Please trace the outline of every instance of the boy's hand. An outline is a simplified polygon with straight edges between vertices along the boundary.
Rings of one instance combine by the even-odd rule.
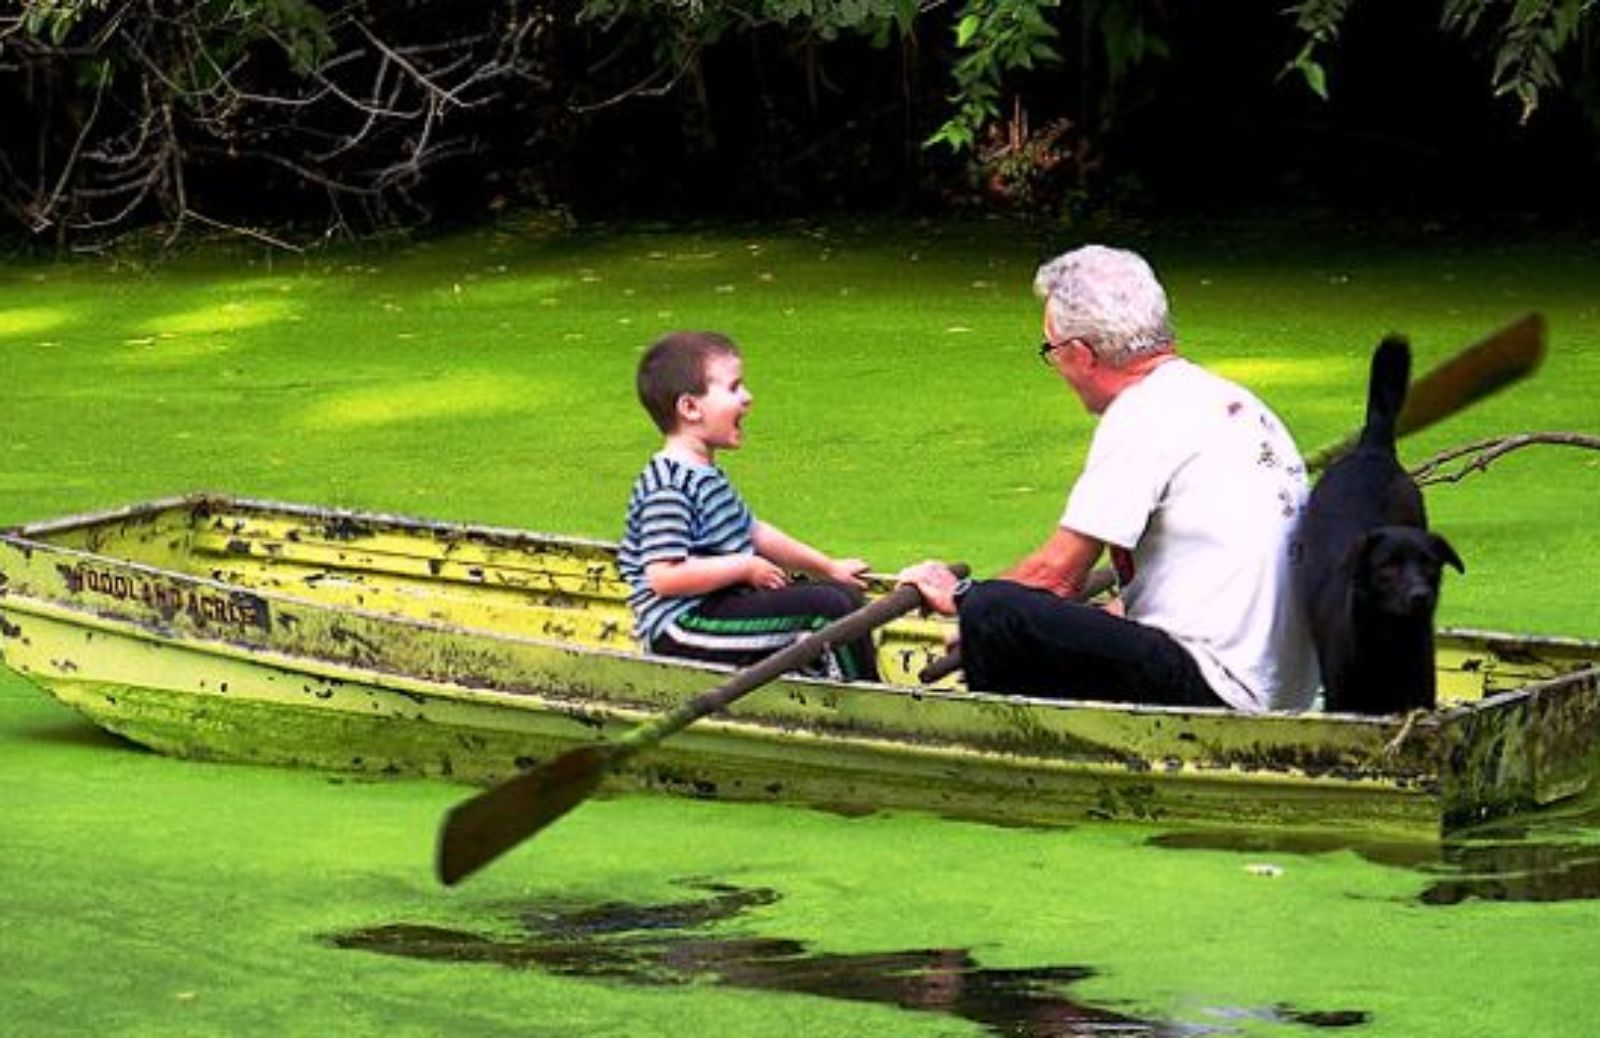
[[[835,582],[863,590],[866,588],[865,576],[870,568],[866,562],[857,558],[835,559],[830,558],[820,575]]]
[[[745,582],[758,589],[771,590],[782,588],[789,584],[789,577],[784,569],[759,555],[747,555]]]

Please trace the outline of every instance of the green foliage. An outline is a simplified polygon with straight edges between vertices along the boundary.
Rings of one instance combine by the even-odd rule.
[[[281,47],[297,74],[305,75],[333,51],[326,13],[308,0],[202,0],[169,21],[197,46],[190,52],[187,73],[204,63],[223,65],[256,43],[269,42]],[[24,34],[52,47],[63,47],[81,26],[84,35],[104,44],[124,18],[150,18],[151,11],[129,0],[22,0],[18,25]]]
[[[951,70],[957,88],[951,99],[956,111],[929,140],[929,144],[942,144],[957,152],[973,151],[982,128],[1000,118],[1003,82],[1008,74],[1061,60],[1056,44],[1059,33],[1045,13],[1059,7],[1059,0],[967,0],[955,25],[955,45],[962,54]]]
[[[747,31],[765,25],[778,25],[800,36],[828,41],[850,33],[880,39],[891,28],[907,33],[927,0],[668,0],[583,0],[577,13],[581,21],[610,25],[629,20],[651,31],[669,35],[680,50],[712,44],[730,32]]]
[[[1585,13],[1594,7],[1592,0],[1516,0],[1498,35],[1492,75],[1496,95],[1511,95],[1519,102],[1524,122],[1534,113],[1543,94],[1559,85],[1560,77],[1556,67],[1556,57],[1575,39]],[[1447,0],[1445,25],[1457,28],[1464,36],[1474,28],[1487,0]]]
[[[620,34],[648,49],[660,67],[634,93],[662,92],[686,72],[693,71],[703,50],[733,35],[753,33],[762,27],[778,27],[799,44],[825,43],[849,36],[865,37],[879,47],[909,35],[922,8],[934,0],[669,0],[582,0],[577,11],[577,23]]]
[[[58,46],[64,43],[73,30],[86,16],[104,9],[110,0],[22,0],[19,25],[24,33],[37,39]]]
[[[1098,139],[1114,125],[1126,80],[1142,63],[1168,55],[1168,46],[1142,4],[1126,0],[1080,0],[1063,11],[1060,0],[969,0],[955,24],[955,45],[962,52],[951,70],[957,87],[950,99],[956,110],[926,142],[968,157],[971,181],[986,201],[1045,215],[1066,216],[1095,193],[1089,182],[1099,167]],[[1025,96],[1028,76],[1044,66],[1065,64],[1062,32],[1071,31],[1078,45],[1071,50],[1078,62],[1070,79],[1079,94],[1071,117],[1062,111],[1072,90],[1061,89],[1069,76],[1058,75],[1040,91],[1051,99],[1037,106],[1046,114],[1039,127],[1031,128]]]
[[[316,5],[305,0],[261,0],[253,4],[235,4],[244,9],[255,8],[262,31],[261,37],[275,39],[282,47],[296,73],[305,76],[334,53],[334,42],[330,33],[327,15]]]
[[[227,227],[273,222],[286,238],[285,225],[320,218],[330,234],[428,218],[444,197],[457,215],[518,204],[700,206],[706,167],[738,179],[737,204],[783,208],[974,198],[1058,213],[1067,194],[1102,204],[1110,186],[1142,182],[1126,156],[1150,153],[1137,140],[1163,112],[1185,108],[1156,93],[1155,63],[1180,46],[1189,65],[1248,52],[1252,31],[1280,21],[1276,10],[1221,18],[1153,0],[587,0],[561,5],[495,0],[410,0],[403,4],[307,0],[18,0],[0,7],[0,105],[13,105],[0,128],[0,210],[36,241],[88,245],[132,227],[197,221]],[[1596,0],[1439,0],[1440,32],[1486,51],[1485,77],[1526,122],[1557,91],[1574,101],[1600,135]],[[1328,99],[1353,0],[1289,0],[1297,41],[1282,71]],[[648,97],[661,102],[646,114],[622,111],[627,100]],[[673,169],[673,178],[632,173],[650,162]],[[473,159],[465,190],[435,174],[453,176]],[[1389,9],[1370,3],[1361,15],[1381,20]],[[594,166],[609,163],[618,174],[596,178]]]
[[[1296,28],[1305,35],[1305,43],[1301,50],[1284,70],[1298,72],[1311,90],[1324,100],[1328,99],[1326,73],[1318,53],[1334,41],[1349,4],[1349,0],[1305,0],[1289,9],[1295,16]]]
[[[1542,97],[1562,85],[1557,63],[1562,53],[1584,42],[1580,31],[1597,8],[1595,0],[1442,0],[1441,27],[1464,39],[1486,31],[1493,48],[1491,80],[1496,96],[1510,96],[1517,101],[1524,123],[1536,112]],[[1325,100],[1328,96],[1326,73],[1319,55],[1333,43],[1349,8],[1350,0],[1303,0],[1288,9],[1306,42],[1284,70],[1299,72],[1309,88]]]
[[[1109,82],[1117,83],[1148,60],[1169,57],[1170,49],[1166,39],[1154,31],[1151,24],[1140,10],[1140,5],[1126,0],[1083,0],[1085,30],[1100,42],[1104,50]]]

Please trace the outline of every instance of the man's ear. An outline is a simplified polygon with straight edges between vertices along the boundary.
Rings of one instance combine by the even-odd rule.
[[[1430,546],[1436,559],[1442,564],[1451,564],[1458,572],[1465,573],[1464,565],[1452,546],[1441,535],[1430,533],[1429,538]]]

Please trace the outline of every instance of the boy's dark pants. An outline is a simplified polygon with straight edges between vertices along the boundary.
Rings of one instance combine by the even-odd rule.
[[[1004,579],[975,583],[960,604],[961,651],[969,689],[1048,697],[1181,706],[1226,706],[1205,680],[1191,655],[1164,631]]]
[[[798,582],[772,591],[739,586],[718,592],[667,627],[650,645],[659,654],[746,667],[863,606],[865,598],[853,588],[825,582]],[[843,680],[879,681],[874,644],[869,634],[847,644],[831,646],[817,662],[802,671],[808,675]]]

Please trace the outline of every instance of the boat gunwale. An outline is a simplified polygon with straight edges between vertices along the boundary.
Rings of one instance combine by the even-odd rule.
[[[40,546],[58,550],[71,550],[61,546],[35,540],[37,536],[135,518],[178,508],[229,507],[263,515],[284,514],[298,517],[359,519],[432,534],[464,534],[479,536],[497,543],[523,543],[555,542],[615,553],[619,543],[608,539],[462,521],[429,519],[408,514],[338,506],[323,506],[200,490],[112,508],[0,527],[0,539],[30,548]],[[1511,646],[1521,643],[1567,649],[1593,649],[1600,657],[1600,639],[1576,635],[1544,634],[1450,625],[1437,628],[1436,637],[1465,644],[1480,642]],[[894,583],[891,575],[872,573],[868,578],[887,588]],[[111,556],[104,556],[121,564],[149,566]]]
[[[225,654],[285,661],[289,668],[346,680],[352,674],[373,674],[438,693],[446,692],[468,701],[523,701],[534,699],[554,705],[583,706],[578,699],[523,690],[477,686],[463,682],[418,677],[401,671],[364,667],[242,642],[223,633],[158,628],[117,612],[87,608],[0,589],[0,606],[62,622],[80,622],[148,642],[191,646],[203,652],[221,647]],[[1400,729],[1405,715],[1364,715],[1313,710],[1242,712],[1226,707],[1175,706],[1084,699],[1079,700],[879,682],[840,682],[796,673],[783,676],[783,682],[846,695],[883,695],[1018,708],[1047,713],[1080,712],[1132,718],[1246,719],[1272,727],[1326,722],[1344,730],[1374,729],[1382,734]],[[393,624],[443,635],[488,633],[492,637],[537,648],[702,673],[713,679],[736,673],[736,667],[569,642],[526,634],[482,631],[449,623],[348,606],[337,607],[272,590],[246,592],[276,605],[343,613],[383,624]],[[1441,729],[1451,721],[1531,693],[1546,684],[1557,684],[1600,667],[1599,663],[1473,701],[1419,715],[1411,724],[1413,734]],[[237,585],[80,549],[33,541],[31,545],[68,558],[109,560],[138,572],[187,581],[226,593],[238,593]],[[781,724],[745,719],[745,723],[774,731]],[[626,705],[609,702],[597,705],[610,709]]]
[[[285,514],[300,518],[349,518],[431,533],[467,533],[531,544],[553,541],[614,551],[614,542],[355,509],[298,504],[200,490],[121,507],[0,529],[0,540],[27,552],[41,551],[69,558],[104,561],[142,574],[183,581],[227,595],[246,593],[274,605],[342,613],[380,624],[395,624],[443,635],[462,634],[491,637],[522,645],[701,672],[713,678],[737,672],[734,667],[513,632],[492,630],[350,605],[335,606],[277,589],[254,589],[208,576],[38,539],[40,535],[123,521],[181,508],[194,511],[217,506],[265,515]],[[790,673],[783,680],[837,692],[874,692],[922,699],[951,700],[1047,710],[1083,710],[1130,716],[1221,718],[1241,717],[1270,723],[1302,723],[1309,718],[1334,722],[1342,728],[1396,729],[1407,720],[1407,715],[1366,715],[1315,710],[1242,712],[1228,707],[1173,706],[1088,699],[1070,699],[882,682],[842,682]],[[1432,730],[1496,704],[1600,667],[1600,640],[1445,627],[1436,632],[1440,638],[1468,646],[1482,643],[1596,650],[1597,660],[1587,666],[1465,702],[1444,705],[1410,718],[1411,728]],[[22,611],[94,617],[110,625],[125,625],[143,640],[240,646],[238,639],[177,630],[159,630],[117,612],[70,606],[30,596],[29,600],[47,608]],[[531,693],[510,689],[485,688],[447,681],[439,685],[480,695],[518,697]],[[316,657],[242,643],[250,652],[269,652],[287,659],[315,661]],[[25,601],[0,578],[0,603]],[[409,677],[400,671],[373,669],[372,673]]]
[[[273,589],[249,589],[210,577],[78,548],[37,541],[23,541],[0,532],[0,542],[12,543],[27,550],[55,554],[65,558],[108,562],[140,574],[194,584],[227,595],[244,593],[274,605],[337,613],[385,624],[398,624],[442,634],[474,634],[542,648],[628,659],[655,658],[636,651],[632,652],[600,646],[583,645],[535,635],[474,628],[421,617],[411,617],[348,604],[336,606]],[[7,603],[29,603],[15,608],[38,615],[92,617],[108,626],[127,624],[140,638],[155,641],[229,645],[242,645],[238,639],[177,630],[160,630],[119,612],[75,606],[34,595],[19,595],[0,582],[0,608]],[[717,674],[733,673],[734,668],[691,660],[661,657],[663,661]],[[310,655],[295,655],[264,647],[251,647],[251,651],[276,652],[293,659],[318,659]],[[875,687],[872,683],[856,682],[859,687]],[[386,674],[403,674],[398,671],[373,671]],[[837,683],[817,681],[831,688]]]
[[[110,524],[182,508],[191,508],[206,501],[227,497],[206,491],[196,491],[191,493],[170,496],[108,509],[94,511],[0,527],[0,539],[26,546],[42,543],[51,547],[56,546],[36,540],[41,535],[65,532],[85,527]]]

